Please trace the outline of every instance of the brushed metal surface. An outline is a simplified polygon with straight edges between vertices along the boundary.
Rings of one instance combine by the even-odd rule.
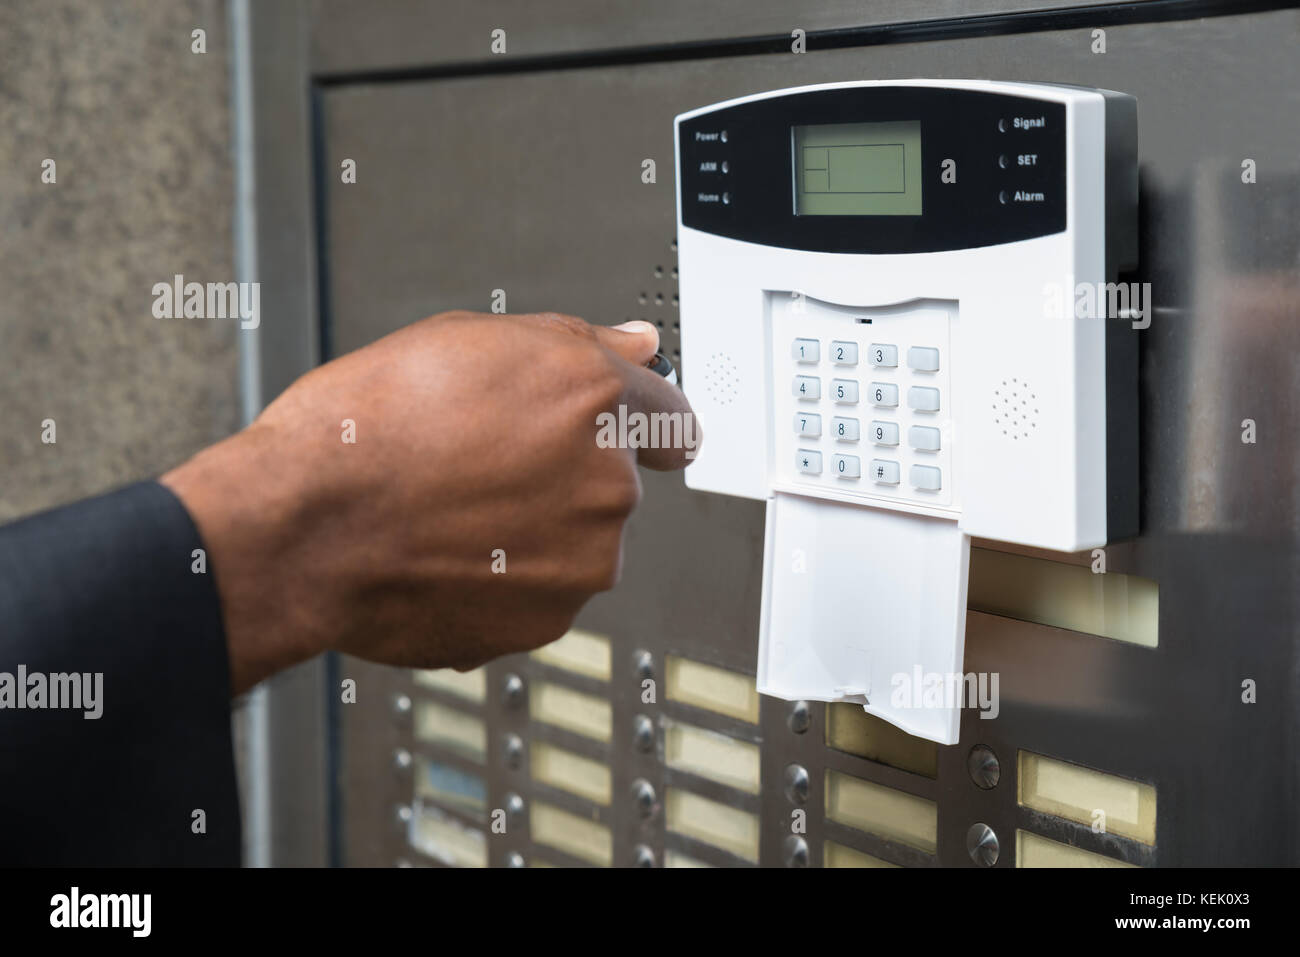
[[[1111,0],[876,0],[869,4],[846,0],[793,4],[779,0],[752,0],[746,3],[701,3],[696,0],[661,0],[652,7],[635,4],[614,5],[604,0],[567,0],[562,5],[533,3],[528,0],[454,0],[385,0],[361,4],[344,0],[312,0],[311,58],[314,71],[326,74],[472,63],[502,59],[759,37],[789,37],[793,30],[816,31],[1019,12],[1105,5]],[[493,30],[505,30],[505,53],[492,53]]]
[[[765,698],[756,728],[663,700],[644,706],[633,652],[648,649],[661,675],[666,652],[753,673],[761,567],[762,505],[687,491],[677,475],[645,474],[645,500],[628,529],[623,584],[592,602],[579,623],[614,638],[614,742],[587,750],[612,764],[614,805],[595,814],[613,829],[615,864],[630,865],[643,844],[661,861],[665,846],[718,865],[742,863],[725,852],[664,832],[662,812],[644,821],[629,798],[633,780],[723,797],[760,814],[763,865],[783,866],[792,808],[780,782],[787,764],[808,769],[808,863],[818,867],[827,837],[899,864],[972,866],[964,841],[971,824],[985,822],[1003,841],[997,866],[1012,866],[1017,826],[1140,864],[1300,863],[1297,804],[1297,365],[1300,289],[1300,139],[1293,49],[1300,13],[1280,12],[1232,18],[1111,28],[1106,55],[1092,54],[1086,30],[783,55],[332,87],[320,95],[331,348],[343,352],[424,315],[450,308],[487,309],[494,289],[505,289],[510,311],[558,309],[606,323],[641,317],[662,323],[666,351],[675,350],[672,117],[684,109],[766,88],[840,79],[922,75],[1064,82],[1121,89],[1138,97],[1142,194],[1141,267],[1135,279],[1152,282],[1155,312],[1142,344],[1142,538],[1109,548],[1109,568],[1150,578],[1160,584],[1160,642],[1155,650],[972,612],[968,623],[967,670],[1000,672],[1001,714],[994,722],[964,715],[961,744],[941,750],[936,781],[825,748],[823,706],[813,705],[809,732],[790,732],[787,703]],[[342,714],[345,863],[382,865],[410,855],[388,812],[410,789],[391,772],[391,747],[410,746],[409,733],[386,717],[390,693],[420,694],[403,673],[347,661],[368,698]],[[1016,806],[1015,755],[1020,747],[1156,784],[1159,807],[1155,848],[1029,813]],[[635,717],[642,713],[695,723],[761,742],[764,788],[754,801],[663,767],[660,748],[646,755],[632,747]],[[821,819],[827,767],[938,801],[938,851],[933,857]],[[490,669],[489,807],[502,807],[509,792],[583,811],[589,806],[530,784],[526,760],[512,771],[497,752],[504,733],[537,734],[522,712],[505,709],[498,685],[508,670],[531,682],[553,671],[527,658],[497,662]],[[965,762],[974,744],[991,746],[1004,768],[999,785],[984,791],[971,782]],[[492,864],[512,853],[577,864],[514,830],[489,842]],[[343,158],[357,160],[357,184],[338,182]],[[1241,683],[1258,681],[1258,704],[1242,704]],[[1258,183],[1240,181],[1244,158],[1256,160]],[[1245,418],[1257,422],[1258,443],[1240,442]],[[640,181],[646,158],[657,163],[657,183]]]

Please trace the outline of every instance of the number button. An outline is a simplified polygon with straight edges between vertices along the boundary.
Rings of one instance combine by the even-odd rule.
[[[860,427],[858,419],[852,418],[835,417],[832,421],[832,434],[838,441],[853,442],[859,441],[860,436]]]
[[[815,339],[803,338],[796,338],[792,344],[792,357],[799,363],[816,363],[819,359],[819,341]]]
[[[793,381],[792,390],[793,395],[798,399],[815,400],[820,398],[820,379],[812,376],[796,376]]]
[[[860,477],[860,461],[858,457],[846,455],[833,455],[833,472],[840,478],[851,479],[856,479]]]
[[[801,449],[796,452],[795,465],[798,472],[808,474],[820,474],[822,470],[821,453],[813,450],[807,450]]]
[[[831,385],[831,394],[835,402],[843,404],[856,404],[858,400],[858,382],[853,380],[833,379]]]
[[[870,427],[870,434],[874,444],[884,446],[898,446],[899,434],[899,428],[896,423],[877,421],[872,421]]]
[[[869,348],[871,364],[876,367],[897,367],[897,346],[888,344],[878,344],[872,343]]]
[[[833,341],[830,345],[830,354],[833,363],[841,365],[856,365],[858,361],[858,343],[843,341]]]
[[[872,382],[869,391],[872,402],[879,407],[898,407],[898,386],[887,383]]]
[[[821,419],[819,414],[797,412],[794,416],[794,429],[797,435],[815,437],[821,435]]]

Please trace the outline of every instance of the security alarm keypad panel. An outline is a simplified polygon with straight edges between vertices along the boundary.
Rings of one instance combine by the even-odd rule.
[[[685,476],[691,488],[763,499],[768,503],[758,669],[759,690],[782,698],[851,701],[917,735],[948,744],[959,740],[969,539],[977,536],[1066,552],[1136,533],[1136,349],[1129,326],[1075,310],[1077,288],[1103,285],[1136,260],[1136,104],[1123,94],[1053,85],[915,80],[846,83],[765,93],[696,110],[676,118],[682,357],[686,387],[707,439]]]
[[[946,362],[951,309],[947,303],[921,302],[902,308],[847,309],[827,303],[776,293],[769,304],[774,342],[790,342],[789,356],[777,365],[771,395],[779,410],[774,418],[790,420],[790,429],[776,431],[773,475],[781,486],[806,486],[814,494],[826,488],[852,492],[887,503],[910,502],[918,505],[947,506],[952,503],[954,477],[951,456],[950,384]]]

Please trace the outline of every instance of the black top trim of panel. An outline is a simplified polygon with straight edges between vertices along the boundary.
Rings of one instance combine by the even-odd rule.
[[[801,92],[726,107],[680,122],[678,133],[682,221],[687,227],[763,245],[822,252],[889,254],[931,252],[993,245],[1058,233],[1066,229],[1065,104],[1025,96],[931,87],[877,86]],[[791,127],[798,125],[920,120],[921,124],[922,215],[795,216],[792,199]],[[944,181],[945,160],[955,160],[955,181]]]

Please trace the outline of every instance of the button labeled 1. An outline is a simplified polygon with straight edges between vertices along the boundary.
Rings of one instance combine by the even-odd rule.
[[[819,343],[817,339],[797,338],[792,342],[792,357],[797,361],[803,363],[816,363],[819,359]]]

